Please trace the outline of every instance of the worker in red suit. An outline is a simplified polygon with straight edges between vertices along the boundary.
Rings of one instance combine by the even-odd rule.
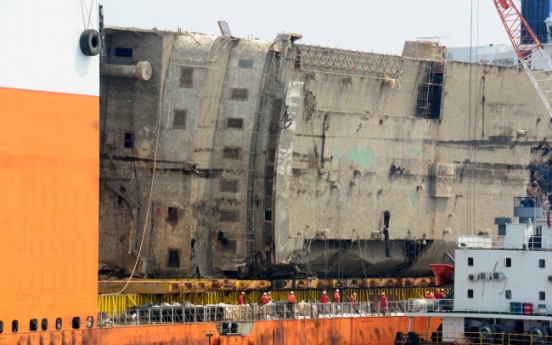
[[[341,297],[339,292],[339,288],[338,290],[337,288],[333,296],[333,302],[338,303],[341,301]]]
[[[433,299],[435,298],[433,294],[434,293],[432,293],[428,291],[426,294],[425,298],[428,299]]]
[[[294,293],[292,290],[288,296],[288,303],[293,304],[297,303],[296,302],[295,295],[294,297]]]
[[[243,292],[241,292],[240,296],[238,298],[238,305],[244,305],[245,303],[245,293]]]
[[[383,314],[387,314],[388,310],[388,299],[384,292],[382,294],[380,300],[380,306],[383,313]]]
[[[269,292],[267,292],[268,300],[270,303],[272,300],[271,293]]]
[[[269,299],[267,293],[265,292],[261,298],[261,303],[262,305],[266,305],[269,301]]]
[[[435,294],[435,298],[438,299],[443,299],[444,297],[444,291],[441,287],[441,289],[438,289]]]
[[[349,302],[351,306],[351,310],[355,311],[355,307],[356,297],[357,296],[356,292],[354,293],[350,296]]]
[[[320,298],[320,303],[324,304],[329,302],[329,296],[328,296],[326,291],[323,291],[323,292]]]

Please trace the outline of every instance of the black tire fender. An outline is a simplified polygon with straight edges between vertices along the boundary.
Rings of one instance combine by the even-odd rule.
[[[82,32],[81,36],[79,41],[81,50],[85,56],[95,56],[99,54],[102,46],[101,37],[98,31],[91,29],[89,29]]]

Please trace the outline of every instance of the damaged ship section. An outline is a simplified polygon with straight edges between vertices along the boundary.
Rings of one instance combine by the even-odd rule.
[[[101,173],[100,266],[102,278],[132,274],[137,259],[135,275],[164,278],[202,277],[259,278],[331,278],[430,275],[428,263],[441,260],[442,252],[453,250],[455,237],[496,228],[487,221],[510,211],[513,197],[528,193],[550,193],[548,156],[550,128],[545,111],[522,69],[450,61],[443,58],[445,48],[430,42],[407,42],[402,56],[380,55],[298,44],[301,35],[282,33],[273,41],[236,39],[183,32],[106,28],[106,44],[102,64],[101,91]]]

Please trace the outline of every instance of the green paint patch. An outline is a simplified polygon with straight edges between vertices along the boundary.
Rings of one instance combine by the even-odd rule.
[[[501,181],[499,180],[495,180],[493,184],[493,189],[494,193],[498,194],[502,193],[502,188]]]
[[[374,155],[373,151],[369,148],[365,147],[366,148],[355,149],[357,148],[349,148],[347,151],[347,155],[349,160],[363,168],[368,168],[373,164],[374,160]]]
[[[411,206],[413,207],[415,206],[416,198],[416,193],[413,191],[411,191],[409,197]]]
[[[464,130],[467,128],[467,121],[465,118],[462,123],[462,126]]]
[[[419,156],[421,155],[421,151],[420,150],[416,148],[410,147],[409,150],[410,153],[414,155]]]
[[[332,151],[333,161],[337,163],[339,163],[341,159],[341,154],[338,147],[333,147]]]
[[[397,229],[393,230],[393,234],[398,235],[399,235],[404,232],[404,231],[408,229],[407,228],[406,226],[403,226],[399,227]]]
[[[498,122],[495,122],[494,125],[494,129],[497,129],[498,127]]]

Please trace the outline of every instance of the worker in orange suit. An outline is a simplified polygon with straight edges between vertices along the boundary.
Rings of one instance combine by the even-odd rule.
[[[295,295],[294,297],[294,293],[292,290],[288,296],[288,303],[293,304],[297,303],[296,302]]]
[[[341,301],[341,297],[339,292],[339,288],[338,290],[337,288],[333,296],[333,302],[338,303]]]
[[[324,304],[329,302],[329,296],[328,296],[326,291],[323,291],[323,292],[320,298],[320,303]]]
[[[265,292],[261,298],[261,304],[264,305],[265,305],[269,302],[269,298],[266,292]]]
[[[351,310],[355,311],[356,310],[355,308],[356,296],[357,296],[356,292],[354,293],[350,296],[349,302],[351,306]]]
[[[380,300],[380,303],[381,309],[384,315],[387,314],[388,310],[388,299],[385,293],[382,293]]]
[[[238,305],[244,305],[245,303],[245,293],[243,292],[242,291],[238,299]]]

